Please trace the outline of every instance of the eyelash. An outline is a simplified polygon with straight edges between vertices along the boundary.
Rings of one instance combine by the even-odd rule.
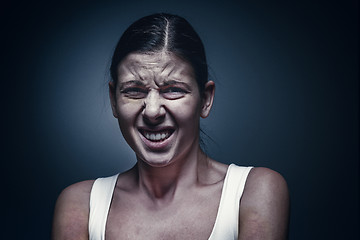
[[[120,91],[122,92],[120,93],[124,93],[137,92],[147,93],[148,92],[145,88],[135,87],[128,87],[130,88],[126,88]]]
[[[160,93],[164,93],[175,92],[187,93],[187,91],[179,87],[165,87],[164,89],[160,89]]]
[[[186,94],[190,92],[180,87],[170,86],[166,86],[164,87],[159,89],[159,93],[163,95],[166,99],[176,99],[180,98]],[[119,91],[122,93],[126,96],[130,98],[137,99],[145,98],[148,92],[148,89],[140,87],[129,87]]]
[[[140,99],[146,97],[146,95],[148,92],[145,88],[137,87],[129,87],[119,91],[127,97],[129,98],[136,99]]]

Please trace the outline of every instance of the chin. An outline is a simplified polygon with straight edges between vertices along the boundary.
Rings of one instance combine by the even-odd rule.
[[[139,156],[137,157],[138,161],[141,161],[147,165],[152,167],[156,167],[160,168],[161,167],[165,167],[172,164],[174,161],[173,157],[169,157],[159,156],[160,155],[156,156],[152,156],[142,157]],[[158,155],[156,154],[151,154],[153,155]]]

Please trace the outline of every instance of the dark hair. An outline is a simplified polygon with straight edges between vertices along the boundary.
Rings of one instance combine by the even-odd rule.
[[[208,68],[203,44],[200,38],[188,21],[179,16],[165,13],[159,13],[144,17],[131,24],[121,37],[115,49],[112,59],[110,70],[111,77],[114,82],[117,83],[117,68],[119,64],[128,54],[136,52],[141,53],[155,52],[164,50],[175,54],[186,61],[192,66],[201,95],[204,89],[205,84],[208,80]]]

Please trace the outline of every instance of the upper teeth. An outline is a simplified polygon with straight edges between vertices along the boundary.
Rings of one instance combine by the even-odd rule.
[[[150,140],[154,140],[156,141],[166,139],[169,135],[169,133],[168,132],[164,133],[166,132],[162,133],[145,133],[145,137]]]

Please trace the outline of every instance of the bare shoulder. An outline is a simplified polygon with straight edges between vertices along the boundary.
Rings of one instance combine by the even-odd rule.
[[[91,180],[76,183],[64,189],[59,196],[56,203],[54,215],[52,234],[52,240],[69,239],[88,239],[88,222],[89,208],[90,194],[92,186],[94,181]]]
[[[277,196],[284,193],[287,194],[288,189],[287,184],[284,178],[279,173],[268,168],[258,167],[252,169],[249,174],[247,181],[245,190],[252,193],[269,194]]]
[[[287,184],[284,178],[279,173],[267,168],[255,168],[250,171],[240,204],[239,239],[286,239],[287,233],[289,213],[289,196]]]

